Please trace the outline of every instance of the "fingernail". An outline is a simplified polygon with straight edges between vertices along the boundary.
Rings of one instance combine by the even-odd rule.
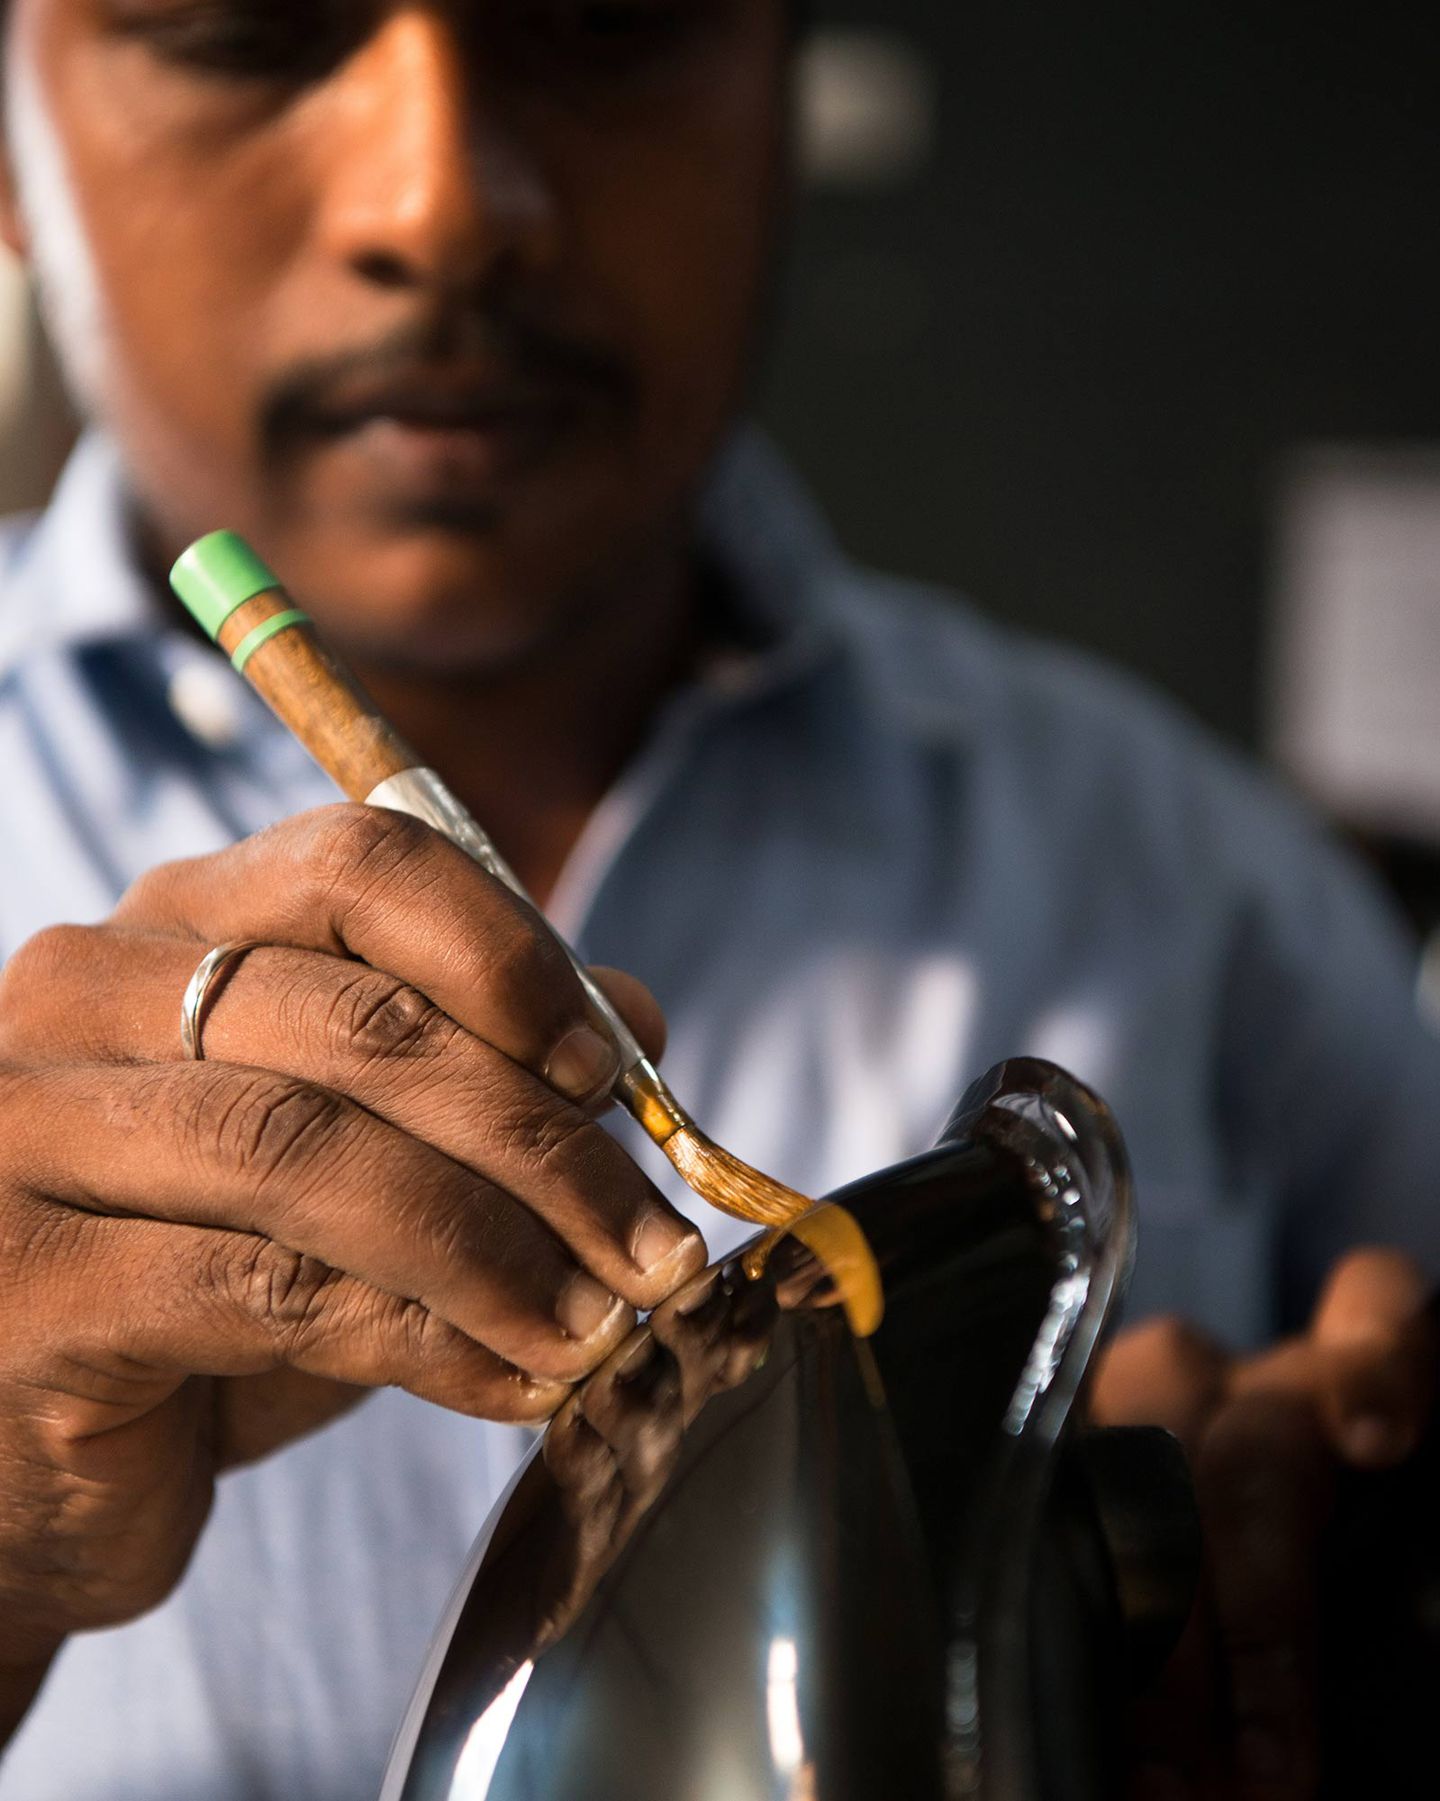
[[[559,1297],[555,1309],[557,1321],[569,1337],[582,1341],[589,1340],[601,1330],[623,1304],[619,1298],[594,1279],[582,1272],[574,1276]]]
[[[522,1376],[518,1371],[513,1403],[513,1418],[520,1424],[539,1422],[550,1418],[568,1397],[572,1390],[568,1385]]]
[[[1408,1448],[1403,1432],[1396,1422],[1380,1414],[1361,1414],[1345,1422],[1342,1435],[1347,1460],[1362,1466],[1391,1463],[1403,1456]]]
[[[566,1035],[554,1049],[545,1067],[544,1078],[553,1087],[570,1098],[579,1101],[589,1100],[609,1087],[618,1070],[619,1054],[614,1042],[587,1026],[579,1026]]]
[[[1241,1774],[1249,1780],[1257,1782],[1271,1782],[1290,1774],[1291,1762],[1288,1745],[1282,1736],[1270,1728],[1250,1726],[1243,1729],[1237,1737],[1236,1756]]]
[[[645,1217],[634,1234],[630,1253],[632,1262],[644,1273],[649,1273],[668,1260],[679,1260],[681,1251],[692,1250],[699,1242],[698,1235],[692,1227],[680,1220],[659,1212],[652,1212]]]

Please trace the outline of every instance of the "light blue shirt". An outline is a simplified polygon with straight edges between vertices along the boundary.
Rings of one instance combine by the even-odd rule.
[[[1074,654],[1012,637],[947,597],[850,567],[768,447],[746,436],[722,460],[706,504],[703,540],[763,647],[717,660],[665,705],[643,750],[588,823],[550,912],[591,959],[630,968],[653,986],[671,1021],[666,1073],[703,1126],[749,1161],[814,1194],[927,1146],[968,1080],[1005,1055],[1047,1055],[1096,1086],[1116,1108],[1136,1169],[1142,1235],[1130,1315],[1175,1309],[1240,1345],[1300,1316],[1328,1262],[1351,1242],[1398,1241],[1440,1266],[1440,1048],[1414,1016],[1411,946],[1370,883],[1286,800],[1164,702]],[[448,1584],[526,1439],[388,1391],[281,1457],[226,1477],[196,1557],[173,1598],[139,1623],[70,1642],[0,1771],[3,1801],[354,1801],[372,1790]],[[154,863],[217,848],[284,815],[336,798],[332,787],[216,654],[163,620],[130,558],[114,458],[93,439],[82,445],[44,517],[8,528],[0,580],[0,954],[49,922],[99,920],[132,878]],[[690,1201],[717,1253],[745,1231]],[[635,1150],[679,1201],[668,1165],[643,1142]]]

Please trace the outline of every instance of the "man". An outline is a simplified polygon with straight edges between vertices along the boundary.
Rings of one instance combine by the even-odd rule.
[[[1129,1134],[1143,1200],[1136,1315],[1186,1314],[1195,1329],[1149,1324],[1116,1348],[1096,1405],[1179,1428],[1198,1455],[1246,1794],[1307,1793],[1315,1755],[1299,1642],[1315,1476],[1332,1456],[1378,1466],[1404,1457],[1428,1407],[1421,1269],[1380,1241],[1433,1261],[1440,1061],[1409,1012],[1407,948],[1380,904],[1301,820],[1158,704],[1071,660],[1015,643],[934,598],[848,570],[769,451],[735,429],[784,197],[789,20],[774,0],[12,0],[7,25],[7,236],[34,263],[70,381],[93,426],[44,518],[9,534],[0,699],[10,871],[0,892],[0,1282],[0,1708],[12,1736],[0,1790],[28,1798],[365,1795],[462,1552],[538,1419],[704,1256],[671,1201],[700,1221],[713,1255],[744,1235],[667,1184],[668,1202],[595,1121],[613,1065],[569,975],[521,910],[447,845],[399,817],[334,806],[329,785],[166,604],[162,572],[186,541],[221,523],[247,534],[361,671],[385,711],[466,799],[559,925],[591,954],[643,976],[669,1015],[671,1081],[709,1131],[755,1164],[812,1193],[925,1145],[967,1080],[1001,1054],[1049,1053],[1107,1092]],[[181,1051],[178,1002],[207,950],[250,940],[204,1018],[201,1062]],[[614,994],[656,1048],[664,1028],[644,989],[616,975]],[[1242,1346],[1281,1345],[1236,1362],[1198,1329]]]

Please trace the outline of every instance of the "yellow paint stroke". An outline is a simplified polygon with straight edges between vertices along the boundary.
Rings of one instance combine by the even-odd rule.
[[[822,1203],[791,1221],[788,1225],[769,1232],[743,1255],[743,1268],[752,1279],[762,1273],[776,1243],[786,1235],[793,1236],[814,1253],[832,1278],[852,1332],[863,1340],[874,1333],[882,1321],[884,1310],[883,1284],[875,1257],[863,1230],[849,1212],[834,1203]]]

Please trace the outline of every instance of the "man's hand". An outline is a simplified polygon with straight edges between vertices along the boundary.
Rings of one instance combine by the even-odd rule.
[[[593,1118],[614,1071],[573,970],[527,909],[440,836],[397,813],[338,806],[294,820],[220,854],[162,868],[138,882],[104,926],[50,930],[20,949],[0,975],[0,1608],[0,1714],[15,1719],[57,1644],[72,1630],[124,1621],[160,1601],[178,1579],[204,1522],[218,1469],[268,1452],[344,1409],[367,1387],[390,1384],[471,1415],[503,1420],[541,1419],[628,1334],[636,1312],[667,1297],[704,1263],[704,1245]],[[182,1059],[179,998],[208,947],[241,938],[263,942],[228,969],[203,1025],[204,1062]],[[664,1025],[645,991],[621,977],[611,993],[655,1051]]]
[[[1370,1249],[1353,1252],[1335,1267],[1307,1332],[1251,1359],[1231,1358],[1208,1338],[1170,1319],[1148,1323],[1119,1336],[1102,1361],[1091,1402],[1097,1424],[1159,1424],[1177,1433],[1191,1459],[1206,1542],[1206,1582],[1197,1610],[1161,1685],[1138,1718],[1136,1797],[1242,1797],[1247,1801],[1308,1801],[1320,1776],[1316,1708],[1317,1560],[1338,1464],[1377,1470],[1401,1463],[1416,1447],[1430,1414],[1436,1374],[1437,1340],[1426,1308],[1427,1286],[1416,1266],[1395,1251]]]

